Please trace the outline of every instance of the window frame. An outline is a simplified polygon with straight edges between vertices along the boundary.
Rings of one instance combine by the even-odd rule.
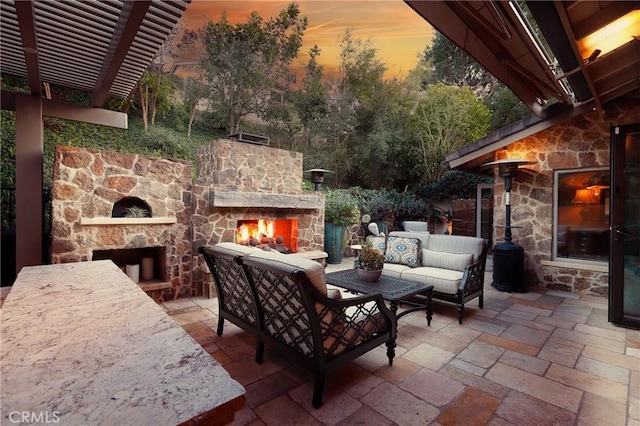
[[[559,209],[559,202],[558,198],[559,192],[559,183],[561,175],[565,174],[578,173],[601,172],[605,171],[611,173],[610,166],[600,166],[596,167],[584,167],[568,169],[556,169],[553,173],[553,192],[552,239],[552,245],[551,261],[564,264],[583,265],[609,265],[609,256],[606,260],[588,259],[583,259],[571,257],[562,257],[558,256],[558,229],[559,225],[558,221]],[[610,222],[609,223],[609,231],[610,229]]]

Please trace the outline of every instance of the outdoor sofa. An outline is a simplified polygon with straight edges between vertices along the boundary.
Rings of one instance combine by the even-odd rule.
[[[406,280],[426,283],[434,286],[433,299],[456,303],[458,323],[462,324],[465,303],[477,297],[480,309],[483,307],[484,276],[488,246],[488,242],[481,238],[464,236],[433,234],[417,231],[393,231],[387,236],[370,236],[366,239],[385,254],[383,274]],[[404,225],[411,229],[420,229],[415,225]]]
[[[322,404],[325,374],[385,343],[390,366],[395,355],[396,322],[392,312],[387,308],[381,296],[377,294],[342,299],[340,290],[327,290],[324,266],[317,262],[305,258],[228,243],[220,243],[212,247],[202,247],[198,250],[208,262],[219,297],[219,315],[218,334],[222,333],[224,319],[228,320],[253,333],[257,337],[256,362],[262,363],[265,343],[292,361],[301,363],[314,371],[315,377],[312,405],[317,409]],[[249,309],[256,318],[255,325],[247,321]],[[238,275],[238,268],[230,264],[231,259],[243,273]],[[244,299],[242,303],[236,300],[241,293]]]

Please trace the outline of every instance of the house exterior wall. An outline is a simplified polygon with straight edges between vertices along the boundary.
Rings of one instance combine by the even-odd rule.
[[[640,122],[640,110],[637,97],[629,97],[606,104],[603,118],[595,111],[587,113],[518,141],[495,153],[495,160],[520,158],[536,162],[531,165],[523,166],[513,181],[511,193],[511,223],[514,241],[525,249],[525,280],[527,288],[540,287],[602,297],[606,297],[608,293],[608,273],[606,264],[599,267],[568,265],[552,261],[553,245],[553,182],[555,170],[591,167],[610,167],[610,127]],[[505,202],[504,179],[499,176],[496,169],[494,192],[494,242],[504,241],[504,229],[496,227],[505,224]]]

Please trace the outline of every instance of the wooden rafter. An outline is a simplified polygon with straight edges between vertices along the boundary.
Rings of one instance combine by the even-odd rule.
[[[602,116],[603,113],[603,107],[600,98],[587,69],[583,59],[579,51],[576,40],[569,17],[562,1],[553,1],[554,5],[557,12],[566,35],[572,50],[575,56],[588,87],[591,93],[597,109]]]
[[[37,95],[42,95],[42,89],[38,54],[35,15],[33,0],[15,1],[16,14],[22,41],[22,46],[28,74],[28,82],[32,94]]]
[[[95,84],[92,96],[92,103],[94,107],[101,107],[109,93],[109,89],[116,77],[141,25],[152,2],[149,0],[140,0],[136,1],[125,1],[109,46],[106,57],[98,78]]]

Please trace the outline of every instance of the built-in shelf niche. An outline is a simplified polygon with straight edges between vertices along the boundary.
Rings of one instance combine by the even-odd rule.
[[[141,274],[140,283],[158,283],[167,281],[166,272],[166,247],[143,247],[145,248],[121,249],[99,250],[93,250],[93,260],[111,260],[119,267],[124,268],[128,265],[135,264],[141,265],[143,258],[153,258],[153,276],[152,280],[143,280]]]

